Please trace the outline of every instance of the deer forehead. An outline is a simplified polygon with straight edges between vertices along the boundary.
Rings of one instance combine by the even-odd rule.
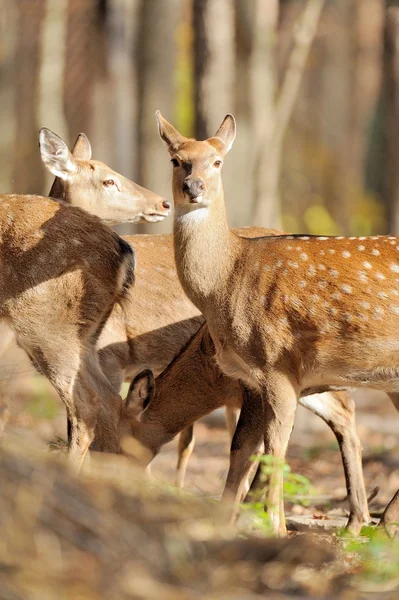
[[[201,163],[206,164],[219,158],[219,155],[215,147],[208,142],[198,142],[194,140],[190,140],[185,142],[179,147],[174,156],[183,162],[186,162],[194,164]]]

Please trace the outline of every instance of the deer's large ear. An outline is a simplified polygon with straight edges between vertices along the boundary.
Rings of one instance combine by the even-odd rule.
[[[39,147],[42,160],[50,172],[64,180],[70,179],[77,171],[77,164],[65,143],[60,137],[47,128],[42,128],[39,133]]]
[[[228,153],[232,146],[236,136],[236,122],[234,116],[231,114],[227,114],[218,130],[214,136],[222,140],[225,146],[225,152]]]
[[[81,160],[85,160],[87,161],[91,159],[92,155],[92,151],[90,141],[84,133],[79,133],[76,140],[72,150],[72,154],[75,159]]]
[[[155,114],[158,126],[159,133],[161,138],[167,144],[169,152],[175,152],[178,148],[186,139],[186,138],[179,133],[167,120],[163,118],[159,110],[157,110]]]
[[[128,392],[125,403],[125,409],[130,418],[138,419],[143,412],[148,406],[154,397],[155,389],[155,383],[154,376],[151,370],[144,370],[137,375],[131,383]]]

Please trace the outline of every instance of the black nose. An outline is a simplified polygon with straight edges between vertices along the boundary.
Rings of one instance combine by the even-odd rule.
[[[199,196],[204,192],[205,186],[204,182],[200,179],[186,179],[183,183],[182,189],[184,193],[190,196],[190,198],[195,198]]]
[[[171,207],[170,203],[166,201],[163,201],[162,204],[163,208],[166,208],[164,209],[169,210]]]

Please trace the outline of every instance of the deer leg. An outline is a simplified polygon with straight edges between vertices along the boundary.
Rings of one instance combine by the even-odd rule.
[[[381,518],[379,523],[379,527],[383,527],[390,537],[394,537],[399,527],[399,489],[389,503],[386,508]],[[399,393],[390,393],[388,395],[395,407],[399,413]]]
[[[280,535],[286,535],[286,530],[283,499],[283,469],[286,452],[290,436],[293,428],[297,403],[297,393],[289,380],[281,374],[274,374],[266,384],[263,398],[264,420],[264,452],[271,457],[266,480],[266,496],[265,509],[269,515],[274,532]]]
[[[263,432],[263,417],[262,400],[260,395],[244,387],[243,392],[243,402],[239,419],[232,440],[230,454],[230,464],[222,500],[230,499],[234,499],[234,506],[233,519],[236,513],[239,501],[241,497],[241,488],[250,469],[251,465],[250,457],[253,455],[260,443]]]
[[[178,458],[176,476],[175,485],[179,488],[183,488],[187,466],[190,457],[193,451],[195,443],[194,429],[194,425],[192,424],[181,432],[179,436],[178,449]]]
[[[359,534],[362,526],[371,520],[369,512],[362,467],[362,448],[356,431],[355,420],[355,407],[353,399],[348,394],[341,393],[328,393],[311,395],[299,399],[299,403],[304,406],[323,419],[332,430],[339,444],[343,465],[350,508],[350,515],[346,528],[355,535]]]

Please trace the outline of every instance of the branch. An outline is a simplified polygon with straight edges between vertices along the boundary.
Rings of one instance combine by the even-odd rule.
[[[282,143],[294,108],[306,63],[316,32],[321,13],[325,4],[325,0],[308,0],[306,5],[294,28],[294,40],[283,82],[280,91],[276,106],[276,115],[275,126],[273,136],[273,148],[281,148]]]

